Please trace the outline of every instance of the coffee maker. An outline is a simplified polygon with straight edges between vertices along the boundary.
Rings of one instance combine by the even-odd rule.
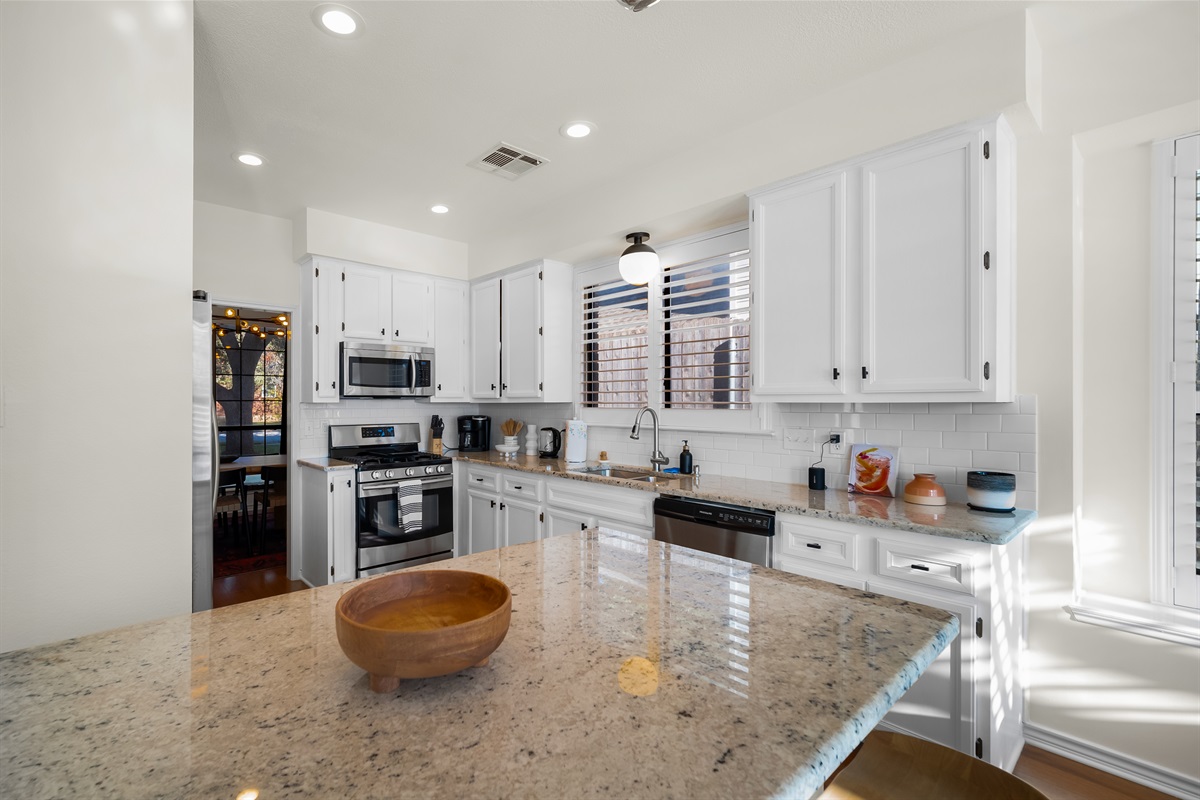
[[[491,420],[489,416],[472,415],[458,417],[459,452],[483,452],[489,450],[491,445]]]

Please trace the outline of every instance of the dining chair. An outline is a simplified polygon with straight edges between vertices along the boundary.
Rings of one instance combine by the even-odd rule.
[[[265,539],[268,509],[270,510],[275,528],[285,527],[280,524],[282,511],[287,505],[287,466],[264,466],[261,471],[262,483],[262,491],[255,496],[255,515],[259,527],[258,538],[260,550]]]
[[[229,515],[232,514],[234,534],[244,533],[248,552],[250,547],[249,533],[246,516],[247,512],[245,482],[247,473],[245,468],[220,470],[218,482],[218,492],[213,515],[219,519],[222,530],[229,533]]]

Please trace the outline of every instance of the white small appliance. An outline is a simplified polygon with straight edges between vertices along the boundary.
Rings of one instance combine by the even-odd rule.
[[[587,458],[587,422],[576,419],[566,421],[566,436],[565,459],[568,464],[580,464],[585,462]]]

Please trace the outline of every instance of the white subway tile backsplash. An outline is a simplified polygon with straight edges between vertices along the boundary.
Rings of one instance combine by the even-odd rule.
[[[763,452],[764,448],[764,440],[760,437],[743,437],[738,444],[738,449],[742,451],[751,452]]]
[[[1036,472],[1037,466],[1037,457],[1036,453],[1020,453],[1020,463],[1019,470],[1027,472]]]
[[[841,427],[841,422],[840,415],[836,413],[819,412],[809,414],[809,426],[814,427]]]
[[[891,413],[903,413],[922,414],[929,413],[930,409],[930,404],[926,403],[891,403]]]
[[[944,414],[968,414],[972,412],[972,404],[968,402],[966,403],[941,403],[931,405],[931,411],[935,413]]]
[[[901,446],[898,455],[901,464],[908,464],[927,465],[929,462],[929,449],[925,447],[909,447]]]
[[[902,432],[902,446],[917,447],[938,448],[942,447],[944,434],[940,431],[932,430],[907,430]]]
[[[902,432],[898,430],[867,430],[859,443],[865,443],[898,447],[902,445]]]
[[[1016,493],[1016,503],[1018,508],[1029,509],[1036,509],[1036,492],[1032,491],[1020,491],[1019,489]]]
[[[956,423],[955,416],[951,414],[927,414],[925,415],[914,415],[914,428],[917,430],[954,431],[956,428]]]
[[[1036,434],[1024,433],[987,433],[987,449],[992,450],[1031,452],[1036,452]]]
[[[1019,409],[1021,414],[1036,414],[1037,404],[1037,397],[1034,395],[1023,395],[1018,398]]]
[[[951,467],[968,467],[972,465],[972,451],[961,449],[936,449],[932,448],[928,450],[929,465],[939,465]]]
[[[1002,424],[1002,416],[995,414],[963,414],[956,417],[957,430],[965,431],[1000,432]]]
[[[976,469],[1006,471],[1014,472],[1020,468],[1020,454],[1015,452],[978,451],[973,454],[972,466]]]
[[[956,431],[943,434],[942,446],[948,449],[987,450],[987,434],[983,432],[968,432]]]
[[[722,464],[721,474],[731,477],[742,478],[746,477],[746,466],[742,464]]]
[[[1015,401],[1004,403],[973,403],[973,413],[982,414],[1014,414],[1021,413],[1019,409],[1019,401]]]
[[[1031,414],[1020,414],[1016,415],[1006,415],[1002,417],[1002,431],[1008,433],[1036,433],[1036,416]]]
[[[745,477],[749,479],[768,481],[772,480],[773,472],[772,468],[764,466],[747,466]]]
[[[870,413],[889,413],[891,409],[891,404],[887,403],[861,403],[856,406],[858,411]]]
[[[1019,491],[1027,491],[1032,492],[1036,491],[1036,475],[1033,473],[1019,471],[1015,473],[1016,477],[1016,489]]]
[[[898,414],[890,413],[888,414],[877,414],[875,420],[877,429],[904,430],[914,430],[914,418],[913,414]]]

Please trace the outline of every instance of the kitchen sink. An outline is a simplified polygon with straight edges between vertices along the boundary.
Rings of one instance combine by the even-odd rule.
[[[577,472],[599,476],[651,483],[665,483],[676,480],[679,476],[658,473],[648,469],[633,469],[618,467],[609,467],[603,468],[596,466],[592,466],[571,470]]]

